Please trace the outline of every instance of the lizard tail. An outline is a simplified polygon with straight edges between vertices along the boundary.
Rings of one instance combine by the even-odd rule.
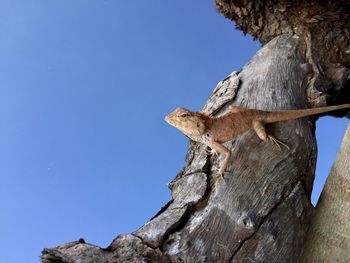
[[[270,111],[267,113],[266,120],[267,123],[282,121],[300,118],[308,116],[336,110],[350,108],[350,104],[344,104],[340,105],[330,106],[324,107],[307,109],[295,110],[286,110]]]

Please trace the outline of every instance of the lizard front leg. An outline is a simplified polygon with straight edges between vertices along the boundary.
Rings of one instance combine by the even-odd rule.
[[[213,140],[211,140],[210,142],[209,140],[208,146],[213,149],[213,150],[223,154],[224,155],[224,159],[219,169],[219,173],[222,177],[228,165],[229,159],[231,155],[231,151],[221,144]]]
[[[279,140],[272,135],[268,133],[267,132],[264,124],[260,121],[253,121],[252,125],[254,130],[260,139],[264,141],[269,141],[273,144],[278,146],[279,149],[281,149],[281,145],[287,148],[288,149],[290,149],[288,145]]]
[[[208,148],[206,150],[206,154],[209,156],[217,156],[218,155],[218,151],[214,150],[216,149],[210,148],[208,145]]]

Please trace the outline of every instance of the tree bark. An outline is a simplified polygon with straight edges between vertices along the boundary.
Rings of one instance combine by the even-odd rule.
[[[303,258],[303,262],[343,262],[345,263],[350,262],[350,125],[349,125],[336,159],[326,183],[318,204],[315,216],[312,222],[308,237],[307,244]]]
[[[312,210],[309,199],[315,166],[316,149],[313,124],[304,119],[276,124],[269,127],[278,138],[290,145],[291,151],[284,149],[280,151],[269,144],[263,142],[251,131],[226,144],[233,153],[230,166],[224,180],[215,176],[215,170],[219,162],[218,158],[206,156],[206,148],[199,144],[191,145],[187,158],[187,165],[170,184],[173,199],[149,222],[132,234],[120,236],[105,250],[82,242],[68,244],[49,250],[45,250],[42,258],[43,262],[54,262],[52,258],[67,262],[94,262],[94,258],[98,258],[99,262],[147,262],[147,260],[163,262],[240,262],[244,260],[280,262],[288,255],[291,263],[299,260],[306,233],[306,226]],[[300,39],[291,35],[283,35],[276,38],[263,47],[243,69],[239,74],[234,73],[219,83],[203,110],[214,115],[226,114],[230,105],[237,105],[261,109],[289,109],[306,107],[305,93],[308,71],[303,66],[306,58],[300,50]]]
[[[86,243],[82,240],[44,250],[41,258],[43,263],[64,262],[229,262],[300,262],[309,223],[314,210],[310,202],[310,198],[314,176],[317,151],[314,132],[314,122],[316,118],[303,119],[276,123],[268,127],[276,137],[290,146],[290,150],[285,149],[279,150],[272,145],[261,141],[252,130],[225,144],[232,152],[229,167],[224,179],[217,177],[215,170],[223,157],[207,156],[205,146],[191,143],[186,159],[186,166],[169,185],[172,192],[172,200],[159,211],[149,222],[133,233],[119,236],[105,249]],[[267,8],[270,4],[274,8],[292,5],[290,1],[278,1],[277,5],[269,1],[245,1],[217,0],[218,7],[226,16],[236,20],[237,25],[266,44],[262,48],[244,67],[239,73],[234,72],[219,83],[204,107],[202,111],[218,116],[226,114],[232,105],[266,110],[306,108],[308,106],[324,106],[342,101],[349,101],[349,71],[346,66],[350,57],[319,57],[327,52],[315,31],[315,25],[309,26],[306,22],[296,31],[290,22],[273,24],[273,20],[280,21],[282,15],[276,16],[276,9]],[[264,23],[257,25],[255,20],[259,14],[254,9],[263,2],[264,11],[259,15]],[[348,38],[344,38],[339,48],[350,46]],[[278,11],[285,16],[293,13]],[[342,49],[342,54],[346,54],[346,50]],[[246,15],[249,10],[252,16]]]

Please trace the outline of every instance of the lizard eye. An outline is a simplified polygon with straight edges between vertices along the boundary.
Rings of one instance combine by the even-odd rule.
[[[186,113],[182,114],[179,116],[183,118],[187,117],[187,114]]]

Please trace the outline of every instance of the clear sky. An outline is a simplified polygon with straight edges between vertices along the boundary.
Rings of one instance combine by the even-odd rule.
[[[261,46],[234,28],[234,24],[216,13],[213,0],[179,0],[175,1],[145,0],[122,1],[114,0],[0,0],[0,7],[0,261],[11,263],[37,262],[42,249],[84,237],[87,242],[105,247],[119,234],[134,231],[155,214],[171,197],[166,185],[183,166],[188,142],[187,138],[163,121],[163,117],[176,107],[181,106],[196,110],[200,109],[218,82],[234,70],[239,70]],[[324,117],[317,125],[320,152],[317,174],[317,190],[312,198],[315,203],[333,161],[348,121]]]

